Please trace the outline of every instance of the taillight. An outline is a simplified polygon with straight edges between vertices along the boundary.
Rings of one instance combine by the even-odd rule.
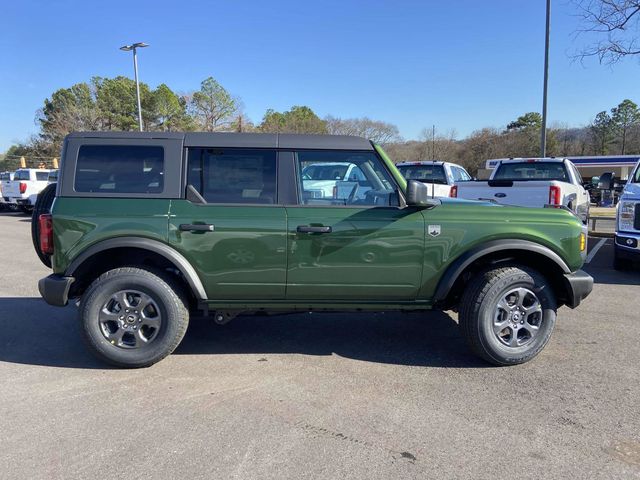
[[[453,185],[450,190],[450,192],[449,196],[452,198],[457,198],[457,193],[458,189],[457,185]]]
[[[557,186],[551,185],[549,191],[549,204],[552,205],[561,205],[561,191],[559,186]]]
[[[19,188],[20,194],[24,194],[26,192],[27,188],[27,184],[24,182],[20,182],[19,184]]]
[[[41,214],[39,217],[39,223],[40,231],[39,236],[40,248],[43,253],[49,255],[53,254],[54,249],[53,240],[53,231],[52,218],[51,214]]]

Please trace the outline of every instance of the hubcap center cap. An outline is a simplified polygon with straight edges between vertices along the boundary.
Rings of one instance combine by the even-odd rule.
[[[137,315],[129,314],[126,318],[127,323],[132,324],[136,322],[137,320]]]

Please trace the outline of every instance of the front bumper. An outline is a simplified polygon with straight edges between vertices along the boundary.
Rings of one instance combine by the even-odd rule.
[[[565,279],[567,294],[566,305],[572,308],[576,308],[581,302],[585,298],[590,294],[593,288],[594,281],[592,276],[581,270],[579,270],[570,274],[565,274]]]
[[[55,306],[66,306],[68,302],[68,296],[70,288],[75,279],[74,277],[66,277],[61,275],[53,274],[39,280],[38,284],[38,288],[41,295],[48,304]]]
[[[628,252],[631,254],[635,253],[640,255],[640,234],[623,232],[616,232],[615,237],[615,248],[620,251]]]

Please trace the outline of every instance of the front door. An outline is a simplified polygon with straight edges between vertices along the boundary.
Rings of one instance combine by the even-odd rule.
[[[169,224],[169,243],[186,257],[198,272],[210,300],[230,300],[283,299],[285,295],[286,269],[286,212],[283,206],[278,205],[276,188],[277,154],[275,150],[188,148],[187,183],[198,193],[190,199],[172,200]]]
[[[374,152],[322,151],[300,151],[295,153],[299,204],[287,207],[288,252],[287,299],[295,300],[386,301],[414,301],[421,283],[424,254],[424,218],[416,208],[400,208],[397,186],[382,162]]]

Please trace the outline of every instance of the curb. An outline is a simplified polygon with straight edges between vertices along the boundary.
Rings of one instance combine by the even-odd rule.
[[[600,238],[614,238],[615,233],[603,232],[593,231],[589,231],[588,234],[589,237]]]

